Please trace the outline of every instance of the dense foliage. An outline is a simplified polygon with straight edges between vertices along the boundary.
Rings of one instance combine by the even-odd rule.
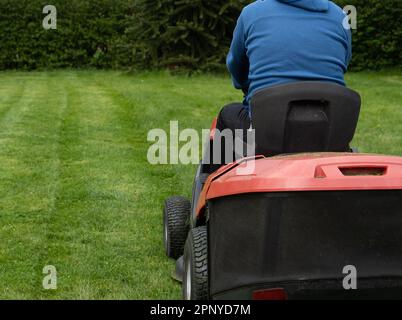
[[[236,21],[243,7],[251,1],[245,0],[227,0],[223,1],[211,0],[138,0],[136,5],[137,13],[126,32],[127,39],[126,44],[132,47],[138,55],[138,59],[147,67],[171,67],[182,66],[192,69],[216,69],[224,64]]]
[[[45,30],[42,26],[42,21],[45,16],[42,12],[43,7],[48,4],[49,0],[0,0],[0,69],[76,68],[87,67],[110,68],[171,68],[184,67],[188,69],[207,70],[215,70],[223,67],[236,19],[242,9],[251,0],[68,0],[52,0],[51,4],[57,7],[57,30]],[[352,4],[358,8],[358,29],[354,31],[354,55],[352,64],[355,69],[376,69],[391,66],[402,66],[402,0],[334,0],[341,6]]]
[[[354,69],[376,69],[394,66],[402,66],[402,0],[335,0],[336,3],[342,7],[349,5],[354,5],[357,9],[357,29],[353,31],[353,57],[352,64]]]
[[[114,52],[109,52],[110,44],[124,33],[126,15],[130,14],[129,0],[98,0],[94,1],[86,0],[18,0],[0,0],[0,69],[24,69],[72,67],[76,68],[92,66],[101,67],[111,67]],[[57,8],[57,30],[45,30],[42,26],[42,22],[46,15],[42,13],[43,8],[50,3]]]

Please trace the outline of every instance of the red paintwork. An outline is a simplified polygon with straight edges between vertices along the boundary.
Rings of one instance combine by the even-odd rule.
[[[288,295],[286,291],[282,288],[276,288],[272,289],[269,289],[254,291],[252,296],[253,300],[257,300],[278,301],[283,301],[288,300]]]
[[[215,118],[212,123],[212,125],[210,131],[210,140],[214,140],[215,134],[217,123],[217,118]]]
[[[286,155],[267,158],[262,157],[243,159],[223,167],[209,177],[201,194],[197,209],[198,216],[202,214],[207,200],[215,198],[238,194],[262,192],[290,192],[313,191],[360,190],[402,190],[402,157],[351,153],[313,153],[309,154]],[[362,169],[367,170],[371,168],[384,173],[382,175],[369,175],[347,176],[340,172],[342,168]],[[247,163],[256,165],[252,173],[242,173],[237,170],[245,167]]]

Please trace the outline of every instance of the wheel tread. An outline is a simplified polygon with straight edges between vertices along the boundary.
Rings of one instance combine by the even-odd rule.
[[[189,219],[190,215],[191,205],[189,200],[183,197],[179,196],[173,196],[165,201],[165,217],[167,225],[168,231],[168,244],[165,244],[166,254],[171,258],[176,259],[180,257],[183,253],[185,242],[190,228],[189,223]]]
[[[207,230],[206,226],[202,226],[191,230],[186,243],[185,254],[185,261],[190,258],[194,259],[192,263],[193,282],[192,285],[192,298],[195,300],[207,300],[209,295],[208,270],[208,245]]]

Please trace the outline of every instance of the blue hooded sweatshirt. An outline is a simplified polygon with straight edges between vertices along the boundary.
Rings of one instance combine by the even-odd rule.
[[[253,94],[260,89],[280,84],[298,81],[327,81],[345,85],[344,76],[351,58],[351,32],[342,25],[346,15],[342,9],[329,0],[258,0],[244,8],[238,20],[230,50],[227,59],[227,65],[235,87],[249,92],[245,98],[244,104],[249,110],[249,102]]]

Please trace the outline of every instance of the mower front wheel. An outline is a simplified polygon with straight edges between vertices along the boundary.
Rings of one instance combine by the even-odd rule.
[[[166,255],[170,258],[177,259],[183,255],[184,246],[190,227],[190,218],[191,204],[189,200],[180,196],[175,196],[165,200],[164,213],[164,243]]]
[[[184,252],[184,274],[182,286],[183,298],[186,300],[208,300],[209,296],[208,269],[208,249],[207,226],[201,226],[191,230],[186,241]]]

